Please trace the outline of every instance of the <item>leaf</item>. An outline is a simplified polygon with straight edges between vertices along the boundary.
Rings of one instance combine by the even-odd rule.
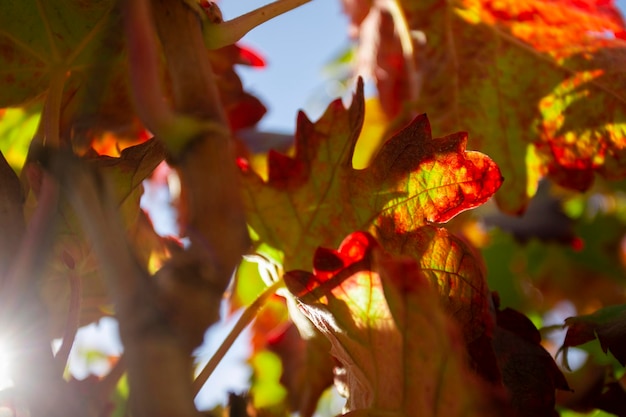
[[[4,5],[0,22],[0,107],[20,106],[45,94],[59,95],[58,100],[62,102],[61,129],[64,137],[72,138],[74,144],[83,149],[88,148],[92,140],[108,133],[115,134],[109,140],[121,139],[136,144],[138,136],[143,135],[143,127],[135,113],[130,93],[121,15],[114,0],[101,0],[93,2],[52,0],[48,1],[27,0]],[[234,69],[235,64],[259,66],[263,61],[252,52],[234,45],[230,45],[219,50],[207,52],[218,79],[219,92],[231,126],[234,130],[255,125],[267,110],[257,98],[245,92]]]
[[[217,50],[209,51],[209,57],[221,98],[231,129],[235,131],[253,126],[266,114],[266,109],[259,99],[244,91],[241,80],[235,71],[235,65],[263,66],[263,59],[248,49],[242,48],[236,45],[231,45]]]
[[[626,366],[626,305],[616,305],[603,308],[590,315],[579,316],[566,319],[565,324],[567,328],[567,333],[562,348],[564,355],[567,355],[567,348],[577,346],[593,340],[597,338],[604,352],[610,351],[617,360],[624,366]]]
[[[98,40],[115,3],[109,0],[86,3],[78,0],[64,1],[49,1],[27,0],[18,2],[9,2],[3,5],[3,12],[0,18],[0,66],[1,70],[0,75],[0,107],[20,105],[26,101],[37,97],[49,88],[55,74],[62,73],[74,74],[93,64],[93,58],[96,51],[101,54],[106,50],[93,39]]]
[[[443,228],[427,225],[409,233],[396,233],[396,229],[391,221],[385,221],[377,230],[379,241],[386,250],[393,254],[409,256],[417,261],[422,274],[432,287],[437,289],[443,306],[459,323],[467,342],[471,342],[487,331],[489,335],[494,325],[491,309],[491,297],[486,278],[486,273],[479,254],[475,253],[473,249],[460,239]]]
[[[16,257],[26,229],[23,211],[24,197],[20,181],[16,174],[7,161],[2,153],[0,153],[0,230],[2,230],[2,236],[0,239],[0,278],[0,283],[4,283],[8,270]]]
[[[470,372],[465,363],[464,345],[458,329],[441,307],[436,292],[422,274],[417,263],[407,258],[392,258],[384,255],[371,235],[363,233],[353,233],[345,239],[337,251],[322,248],[315,254],[313,274],[300,271],[287,272],[285,282],[290,290],[300,301],[300,309],[331,342],[331,352],[341,364],[345,373],[342,378],[349,397],[346,408],[350,415],[380,415],[429,416],[492,415],[495,399]]]
[[[286,388],[291,411],[297,411],[302,417],[310,417],[314,414],[319,399],[322,394],[333,382],[333,371],[335,364],[332,358],[328,353],[330,347],[328,341],[323,335],[316,333],[314,337],[303,341],[295,325],[291,324],[281,334],[269,340],[268,349],[280,357],[283,365],[283,372],[280,379],[281,384]]]
[[[401,70],[376,72],[382,106],[391,112],[390,117],[401,116],[398,103],[406,103],[411,111],[428,112],[437,116],[433,121],[433,131],[438,135],[460,130],[471,130],[475,148],[489,155],[498,163],[507,182],[497,196],[498,204],[505,212],[518,213],[523,211],[529,197],[533,195],[540,177],[546,175],[563,185],[579,190],[588,189],[596,173],[611,179],[624,177],[626,97],[624,93],[624,22],[612,3],[561,0],[548,2],[539,0],[505,1],[462,0],[432,3],[415,0],[404,0],[400,4],[405,20],[394,17],[395,31],[389,31],[383,22],[395,13],[381,2],[349,2],[354,6],[349,11],[354,25],[360,36],[360,54],[369,56],[367,71],[395,64]],[[403,24],[408,24],[405,36],[413,36],[413,50],[403,49],[404,56],[394,55],[392,63],[384,54],[400,44]],[[378,23],[370,24],[372,16],[380,16]],[[398,94],[387,94],[389,89]]]
[[[503,377],[503,381],[511,395],[510,401],[518,416],[523,417],[555,416],[555,389],[564,390],[570,390],[567,381],[551,356],[541,345],[541,337],[539,332],[528,318],[517,311],[508,308],[497,311],[497,325],[494,335],[494,346]]]
[[[80,307],[81,326],[93,322],[110,312],[110,303],[107,291],[100,277],[100,269],[91,250],[92,243],[87,241],[72,210],[63,205],[59,236],[54,249],[54,258],[46,276],[42,280],[40,293],[49,310],[51,333],[58,336],[65,324],[71,292],[69,276],[75,276],[81,282]],[[141,247],[140,258],[147,268],[151,256],[145,251],[163,254],[165,250],[162,240],[147,230],[152,227],[146,223],[145,215],[140,211],[139,202],[142,192],[141,183],[165,157],[165,150],[159,141],[153,139],[142,144],[125,149],[119,158],[104,156],[91,156],[88,160],[103,171],[104,176],[112,183],[114,193],[113,197],[119,204],[129,236],[140,240],[133,242]]]
[[[249,170],[243,172],[244,201],[248,212],[248,221],[262,241],[284,252],[285,269],[304,268],[308,262],[308,256],[316,247],[336,245],[341,237],[355,230],[366,230],[378,221],[381,216],[392,217],[399,232],[410,232],[430,222],[444,222],[461,212],[484,203],[500,186],[502,179],[496,164],[483,154],[465,150],[467,134],[459,133],[440,138],[432,138],[427,116],[421,115],[386,143],[368,168],[356,171],[352,164],[353,154],[363,120],[363,90],[361,82],[349,108],[345,110],[340,100],[333,102],[319,121],[315,123],[310,122],[303,113],[299,113],[296,137],[296,154],[293,158],[274,152],[269,153],[269,179],[265,183],[259,175]]]
[[[253,400],[254,408],[266,408],[272,410],[272,415],[280,415],[284,414],[283,406],[284,400],[287,395],[285,388],[280,384],[279,379],[282,371],[280,359],[274,354],[268,351],[261,351],[254,354],[250,360],[254,375],[251,388],[251,393]]]
[[[0,147],[4,156],[7,160],[9,164],[16,172],[20,172],[26,159],[30,142],[36,132],[40,117],[40,106],[28,106],[24,108],[13,108],[0,110]]]

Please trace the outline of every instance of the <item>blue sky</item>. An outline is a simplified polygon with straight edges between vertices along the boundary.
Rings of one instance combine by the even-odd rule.
[[[313,0],[299,8],[276,18],[253,30],[242,39],[241,45],[249,46],[263,55],[268,63],[265,69],[238,68],[238,72],[247,90],[261,99],[268,108],[268,112],[259,126],[262,130],[277,131],[283,133],[293,133],[298,109],[304,109],[312,120],[320,116],[327,104],[335,98],[330,84],[323,74],[323,67],[349,47],[347,32],[348,19],[343,15],[340,0]],[[268,0],[221,0],[219,4],[226,21],[268,3]]]

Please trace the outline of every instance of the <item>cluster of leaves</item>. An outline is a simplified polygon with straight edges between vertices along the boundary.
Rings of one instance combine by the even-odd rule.
[[[0,17],[0,90],[1,124],[0,203],[4,238],[0,239],[2,287],[1,331],[15,339],[21,365],[14,370],[15,395],[24,397],[32,415],[59,405],[64,415],[124,414],[123,397],[111,404],[111,391],[127,368],[137,404],[164,389],[190,402],[192,385],[168,386],[170,375],[158,375],[163,384],[140,385],[155,375],[140,365],[142,352],[176,336],[174,361],[165,360],[163,371],[187,378],[186,360],[211,321],[227,285],[214,275],[233,267],[224,257],[235,256],[239,230],[229,230],[240,194],[254,248],[238,267],[230,302],[233,308],[246,308],[245,320],[253,318],[251,404],[256,414],[312,416],[322,393],[334,384],[346,398],[345,415],[481,415],[548,416],[597,409],[624,416],[624,332],[625,205],[621,180],[626,179],[624,69],[626,26],[611,1],[343,0],[355,40],[354,73],[371,77],[379,93],[366,101],[360,79],[348,106],[336,99],[316,123],[300,112],[291,157],[270,149],[263,164],[254,152],[264,144],[237,142],[237,155],[197,137],[224,130],[185,119],[184,125],[154,123],[163,100],[181,114],[221,121],[234,137],[257,123],[265,111],[260,101],[243,90],[234,65],[262,65],[262,59],[234,44],[240,23],[223,22],[215,6],[205,2],[159,0],[154,5],[183,4],[202,22],[204,41],[219,100],[208,99],[218,110],[192,108],[206,99],[172,52],[189,57],[162,13],[154,13],[169,77],[156,70],[158,86],[136,79],[144,24],[118,2],[47,1],[28,0],[6,4]],[[33,403],[46,386],[61,379],[77,329],[114,311],[126,345],[125,356],[104,379],[70,380],[55,402]],[[168,157],[183,181],[179,207],[181,236],[190,238],[190,247],[157,235],[139,204],[141,184]],[[141,328],[132,308],[136,293],[122,294],[105,271],[129,271],[123,257],[110,258],[112,235],[134,251],[133,266],[150,325],[166,331]],[[76,179],[81,168],[50,150],[67,148],[113,187],[103,198],[98,180],[83,186]],[[564,342],[551,342],[552,328],[537,330],[546,315],[570,304],[581,315],[553,324],[568,327]],[[590,354],[585,366],[565,377],[552,355],[583,344]],[[58,208],[51,200],[45,167],[75,190]],[[122,214],[122,230],[106,232],[107,206]],[[149,110],[132,104],[151,96],[145,85],[163,93]],[[58,336],[64,340],[56,356],[39,354]],[[250,412],[233,397],[231,415]],[[237,156],[239,180],[229,179],[229,158],[233,168]],[[39,364],[45,375],[34,379],[28,367]],[[283,372],[267,372],[276,357]],[[276,8],[290,7],[299,1],[281,0]],[[177,136],[191,136],[192,142],[173,143]],[[41,226],[49,216],[55,228]],[[92,230],[103,232],[101,245]],[[99,197],[89,201],[90,187]],[[152,140],[144,125],[156,131]]]

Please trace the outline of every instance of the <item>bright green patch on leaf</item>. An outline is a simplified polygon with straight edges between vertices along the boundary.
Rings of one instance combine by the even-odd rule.
[[[0,110],[0,149],[11,167],[18,172],[21,170],[26,159],[30,143],[34,136],[38,126],[40,117],[39,106],[31,106],[24,108],[13,108]]]

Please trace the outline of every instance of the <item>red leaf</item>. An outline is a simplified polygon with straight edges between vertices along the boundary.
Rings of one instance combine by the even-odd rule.
[[[384,217],[393,218],[399,231],[412,231],[430,222],[445,222],[459,213],[477,206],[489,199],[501,184],[502,178],[496,164],[483,154],[466,150],[467,134],[459,133],[440,138],[432,138],[428,120],[425,115],[420,116],[386,143],[368,168],[361,170],[354,169],[352,163],[353,154],[363,121],[364,104],[362,82],[360,84],[349,108],[345,109],[340,100],[333,102],[319,121],[312,123],[303,113],[299,113],[294,158],[273,152],[269,153],[269,178],[267,182],[251,171],[243,173],[244,201],[247,207],[249,223],[265,243],[285,253],[285,269],[302,269],[309,264],[309,255],[319,246],[329,247],[337,245],[342,237],[356,230],[369,230]]]

